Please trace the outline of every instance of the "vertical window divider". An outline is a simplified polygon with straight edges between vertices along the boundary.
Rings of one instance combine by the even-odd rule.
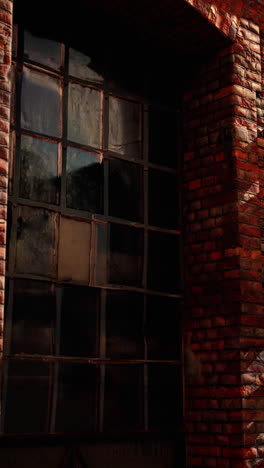
[[[104,359],[106,356],[106,299],[107,291],[101,288],[100,318],[100,341],[99,352],[100,358]],[[104,425],[104,408],[105,386],[105,369],[106,371],[105,365],[100,365],[99,368],[99,422],[99,432],[102,433]]]
[[[13,307],[14,297],[14,279],[9,279],[9,284],[8,297],[6,298],[7,304],[7,311],[5,315],[4,334],[4,354],[10,354],[11,339],[12,325]],[[2,384],[2,393],[1,402],[2,400],[0,431],[4,433],[5,417],[5,407],[6,401],[8,380],[8,376],[9,360],[4,360],[1,373],[3,377]]]
[[[51,434],[55,432],[56,420],[57,405],[58,399],[58,391],[59,381],[58,383],[59,375],[59,362],[55,360],[54,365],[53,384],[53,388],[51,408],[50,430]],[[62,304],[63,288],[59,287],[60,288],[56,288],[56,313],[55,336],[55,347],[54,345],[55,356],[59,356],[60,352],[60,341],[61,319],[61,312]]]
[[[62,147],[61,170],[61,191],[60,206],[62,211],[65,211],[66,207],[66,192],[67,188],[66,186],[67,170],[66,172],[67,166],[67,132],[68,110],[68,83],[69,83],[67,75],[68,75],[69,51],[69,47],[65,47],[65,53],[63,78],[62,93],[62,105],[61,109],[62,115],[61,114],[62,132]]]

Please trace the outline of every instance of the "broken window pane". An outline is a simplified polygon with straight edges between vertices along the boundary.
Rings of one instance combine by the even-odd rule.
[[[143,426],[143,366],[133,365],[128,366],[124,365],[109,365],[106,367],[105,384],[104,415],[104,430],[108,431],[119,432],[123,430],[140,430]]]
[[[71,48],[69,50],[69,75],[77,77],[81,79],[86,80],[92,81],[96,83],[100,83],[104,80],[102,76],[96,72],[96,68],[94,67],[92,59],[88,56],[78,51]]]
[[[24,54],[25,58],[34,61],[60,71],[62,54],[61,53],[61,44],[57,42],[47,39],[39,37],[34,36],[29,32],[25,30],[24,37]]]
[[[27,129],[50,136],[59,137],[61,132],[60,129],[60,84],[59,80],[49,75],[32,70],[24,66],[22,85],[21,110],[21,127]]]
[[[87,146],[100,147],[101,139],[101,92],[91,88],[73,83],[69,83],[68,110],[68,140],[76,142]]]
[[[55,297],[51,292],[50,284],[43,282],[27,280],[15,280],[14,300],[12,316],[12,327],[10,353],[45,354],[49,355],[53,354],[55,318],[56,308]]]
[[[143,215],[143,169],[137,165],[117,160],[109,160],[109,215],[117,217],[137,221],[142,221]]]
[[[75,286],[71,286],[63,288],[62,293],[61,319],[60,340],[60,354],[67,356],[85,356],[92,357],[97,355],[98,325],[99,293],[97,289]]]
[[[91,226],[89,223],[77,221],[73,219],[61,217],[60,220],[60,234],[59,247],[58,270],[58,277],[65,281],[75,281],[86,282],[88,285],[89,280],[90,266],[90,253],[91,231]]]
[[[103,167],[101,155],[94,153],[88,152],[71,147],[67,147],[67,164],[66,168],[67,172],[67,178],[66,201],[68,207],[93,212],[99,213],[102,211],[103,189]]]
[[[177,229],[179,226],[179,188],[177,175],[162,171],[151,169],[150,168],[149,173],[148,189],[149,189],[148,197],[149,209],[149,225],[158,226],[166,228]]]
[[[180,284],[180,258],[179,237],[176,235],[149,231],[148,260],[148,289],[170,292],[179,292]]]
[[[106,356],[115,359],[124,359],[129,358],[140,359],[144,359],[144,339],[143,324],[144,302],[144,296],[140,294],[117,291],[107,291],[106,314]]]
[[[156,108],[151,106],[149,113],[149,161],[164,166],[174,168],[178,168],[178,162],[179,154],[177,153],[178,149],[178,116],[176,112]]]
[[[47,432],[47,427],[49,387],[50,364],[41,362],[26,362],[10,361],[8,367],[7,394],[5,404],[5,432],[14,433],[24,433]]]
[[[125,155],[135,157],[141,157],[141,107],[139,104],[114,97],[109,97],[109,140],[108,144],[109,150]]]
[[[20,196],[31,200],[47,202],[48,203],[55,204],[59,201],[57,196],[58,188],[58,145],[47,141],[23,135],[21,136],[20,159]]]
[[[56,238],[56,229],[57,215],[45,209],[30,208],[22,205],[19,209],[17,228],[16,265],[16,271],[20,273],[30,273],[43,276],[55,277],[56,268],[55,256]]]
[[[95,431],[96,401],[97,367],[83,364],[61,363],[59,367],[58,397],[56,419],[55,432],[91,432]]]

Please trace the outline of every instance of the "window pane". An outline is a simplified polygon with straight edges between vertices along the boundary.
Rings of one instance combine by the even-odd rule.
[[[146,323],[146,338],[148,359],[158,360],[162,359],[171,360],[179,360],[181,357],[181,322],[180,303],[176,299],[167,297],[157,296],[147,296]]]
[[[96,383],[97,371],[96,367],[83,364],[76,364],[67,363],[63,364],[59,364],[59,373],[58,396],[55,432],[90,432],[95,430],[96,398]]]
[[[87,80],[99,83],[103,81],[103,77],[97,73],[93,65],[92,59],[88,56],[74,49],[70,48],[69,51],[69,75],[77,77],[84,80]]]
[[[142,221],[143,215],[143,172],[142,168],[134,164],[123,162],[119,160],[109,160],[109,215],[130,220]]]
[[[139,104],[113,97],[109,97],[109,150],[128,156],[141,157],[141,110]]]
[[[72,83],[69,84],[68,109],[68,140],[70,140],[85,145],[97,147],[100,147],[101,139],[101,92],[98,91],[91,88]]]
[[[131,365],[132,366],[118,365],[110,365],[106,367],[105,386],[104,415],[104,429],[107,431],[120,432],[123,430],[137,430],[142,429],[143,425],[143,366]]]
[[[14,433],[24,433],[45,432],[47,429],[48,407],[49,385],[50,364],[46,363],[32,362],[14,362],[10,361],[8,365],[8,370],[7,393],[5,405],[5,432]]]
[[[107,291],[106,314],[106,356],[115,359],[124,359],[129,358],[140,359],[144,359],[144,334],[143,327],[144,299],[143,295],[133,293],[116,291]]]
[[[55,257],[56,235],[55,231],[57,216],[49,211],[44,209],[29,208],[24,206],[19,208],[19,214],[17,228],[16,264],[16,271],[20,273],[30,273],[45,276],[55,276]]]
[[[148,196],[149,210],[149,225],[158,226],[166,228],[177,229],[179,226],[179,191],[178,178],[175,174],[167,173],[167,172],[150,169],[149,172],[149,192]]]
[[[67,149],[67,183],[66,202],[68,207],[93,212],[99,213],[102,211],[103,189],[103,168],[101,155],[80,150],[71,147]]]
[[[91,225],[88,223],[76,221],[72,219],[61,217],[60,222],[59,258],[58,261],[58,277],[63,280],[72,281],[79,281],[89,283],[90,263],[90,253],[91,231]]]
[[[99,300],[99,293],[97,289],[75,286],[63,288],[61,291],[62,295],[61,316],[60,343],[60,354],[67,356],[87,356],[91,357],[97,355],[97,336],[98,332],[97,328]]]
[[[51,293],[51,289],[49,283],[27,280],[15,280],[14,301],[12,315],[12,327],[10,353],[41,354],[53,355],[54,330],[56,309],[55,296]]]
[[[20,159],[20,196],[31,200],[42,201],[48,203],[55,204],[57,203],[58,181],[58,145],[50,142],[23,135],[21,136]]]
[[[178,143],[178,115],[174,112],[150,107],[149,116],[149,160],[156,164],[173,168],[177,168],[178,164],[179,154],[177,153]]]
[[[171,292],[175,292],[179,291],[180,285],[180,260],[179,241],[179,237],[176,235],[157,232],[149,232],[148,261],[148,288],[150,289]]]
[[[30,60],[31,60],[58,70],[60,69],[61,63],[61,44],[57,42],[50,40],[34,36],[29,32],[25,30],[24,37],[24,56]]]
[[[50,136],[59,137],[61,132],[60,129],[60,84],[59,80],[46,74],[37,72],[24,67],[22,84],[21,123],[22,128],[48,135]]]

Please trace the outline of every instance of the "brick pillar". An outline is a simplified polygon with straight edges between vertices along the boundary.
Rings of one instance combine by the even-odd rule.
[[[190,467],[247,468],[264,466],[260,465],[264,452],[259,445],[261,431],[264,432],[264,365],[261,361],[264,348],[263,301],[261,270],[261,194],[263,178],[261,163],[263,140],[258,139],[257,97],[261,91],[261,66],[259,28],[250,21],[242,20],[239,27],[236,42],[200,69],[195,77],[193,88],[185,95],[185,149],[184,162],[185,238],[186,330],[186,407],[187,441]]]

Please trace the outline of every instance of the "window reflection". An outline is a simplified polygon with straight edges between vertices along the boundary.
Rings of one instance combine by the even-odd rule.
[[[141,157],[141,110],[139,104],[127,101],[114,97],[109,96],[109,150],[125,155],[133,157]]]
[[[89,56],[82,53],[74,49],[70,48],[69,51],[69,75],[77,77],[81,79],[100,83],[103,81],[103,77],[97,73],[92,67],[92,60]]]
[[[50,67],[54,69],[59,70],[61,66],[61,44],[57,42],[44,38],[37,37],[33,35],[29,32],[25,30],[24,37],[24,53],[25,57],[31,60]]]

